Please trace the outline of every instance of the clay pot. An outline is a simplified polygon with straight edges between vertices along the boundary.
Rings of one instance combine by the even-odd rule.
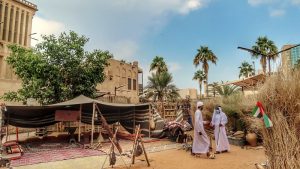
[[[250,145],[250,146],[254,147],[257,146],[257,135],[254,133],[248,133],[246,136],[246,140]]]

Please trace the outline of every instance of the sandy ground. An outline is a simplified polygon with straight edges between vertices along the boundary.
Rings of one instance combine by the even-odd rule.
[[[129,168],[136,169],[193,169],[197,168],[206,169],[255,169],[254,163],[262,163],[265,159],[264,150],[262,149],[254,150],[256,149],[242,149],[239,147],[231,146],[231,151],[228,153],[218,154],[214,160],[206,159],[205,156],[201,157],[195,157],[190,155],[190,153],[183,150],[174,149],[153,153],[148,154],[150,160],[151,166],[147,168],[147,164],[145,160],[144,156],[140,156],[137,160],[136,164]],[[88,157],[84,158],[61,161],[45,163],[38,164],[18,167],[13,167],[16,169],[73,169],[77,168],[92,169],[101,168],[102,165],[105,158],[105,156],[100,156],[96,157]],[[119,169],[124,169],[126,168],[122,162],[121,158],[117,158],[118,166],[113,167]],[[125,158],[126,163],[130,163],[130,159]],[[108,167],[106,162],[105,168],[109,168]]]
[[[147,153],[150,160],[151,166],[147,168],[147,164],[143,155],[137,158],[136,164],[129,168],[136,169],[195,169],[199,168],[204,169],[255,169],[254,164],[263,162],[266,160],[264,152],[264,149],[243,149],[237,146],[231,146],[231,150],[229,153],[217,154],[215,159],[207,159],[206,156],[200,157],[194,157],[188,152],[182,149],[175,149],[160,151],[161,152]],[[16,167],[13,169],[101,169],[102,165],[105,160],[106,156],[105,155],[101,156],[87,157],[53,162],[45,163]],[[148,143],[147,142],[146,147],[152,147],[161,146],[172,143],[166,140],[162,140],[158,142]],[[113,168],[120,169],[124,169],[126,168],[123,162],[120,157],[117,157],[117,165]],[[129,167],[130,162],[130,158],[123,157]],[[107,160],[103,168],[112,168],[108,166],[108,162]],[[29,136],[27,134],[23,134],[24,138]],[[129,148],[131,149],[131,144]],[[122,145],[123,147],[126,145]]]
[[[187,152],[183,150],[169,150],[157,153],[149,154],[151,161],[151,166],[147,167],[146,162],[140,162],[135,165],[132,169],[144,169],[149,168],[158,169],[193,169],[197,168],[206,169],[255,169],[254,163],[262,163],[265,159],[264,150],[262,149],[257,150],[251,149],[246,150],[239,147],[232,146],[231,152],[229,153],[217,154],[216,159],[210,160],[212,159],[206,159],[205,156],[201,157],[196,157],[192,156]],[[118,167],[123,169],[124,167]]]

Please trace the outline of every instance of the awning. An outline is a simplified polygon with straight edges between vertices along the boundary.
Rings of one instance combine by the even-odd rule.
[[[225,83],[225,85],[231,85],[229,84],[235,85],[241,87],[245,89],[253,87],[257,87],[256,86],[265,82],[266,76],[263,74],[259,74],[257,75],[256,75],[249,77],[245,79],[235,81],[231,82]]]

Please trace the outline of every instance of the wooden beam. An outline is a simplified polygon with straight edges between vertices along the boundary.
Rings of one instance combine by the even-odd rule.
[[[97,109],[100,115],[100,117],[102,124],[103,128],[108,132],[109,137],[113,138],[113,136],[114,138],[113,133],[109,127],[109,126],[106,120],[102,114],[98,106],[99,105],[95,105],[95,106]],[[117,141],[113,144],[115,144],[118,150],[118,151],[122,153],[122,149],[118,141]]]
[[[93,101],[93,108],[92,119],[92,123],[91,136],[91,147],[93,143],[94,126],[94,122],[95,112],[95,104]]]
[[[81,130],[81,120],[82,108],[82,104],[80,104],[80,112],[79,117],[78,130],[78,142],[80,142]]]

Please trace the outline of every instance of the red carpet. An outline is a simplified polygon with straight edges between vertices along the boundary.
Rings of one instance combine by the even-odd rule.
[[[40,163],[45,163],[49,162],[65,160],[70,159],[79,158],[83,157],[94,156],[103,155],[104,153],[100,151],[95,150],[78,148],[73,148],[75,149],[64,149],[58,150],[44,151],[32,153],[24,153],[24,154],[20,159],[11,161],[11,166],[16,167],[18,166],[29,165]]]

